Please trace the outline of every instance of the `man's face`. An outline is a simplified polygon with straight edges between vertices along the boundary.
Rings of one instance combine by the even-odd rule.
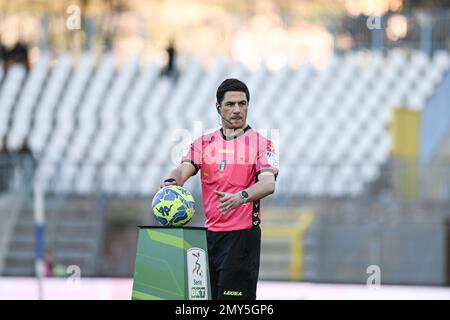
[[[246,95],[244,92],[236,91],[227,91],[220,105],[222,117],[229,121],[222,120],[223,125],[227,128],[231,128],[236,129],[244,127],[246,125],[246,121],[248,108],[248,103]]]

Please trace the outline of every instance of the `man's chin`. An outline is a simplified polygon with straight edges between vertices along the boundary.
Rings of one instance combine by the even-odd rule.
[[[237,119],[239,120],[232,120],[233,127],[236,129],[242,128],[244,124],[243,120],[241,119]]]
[[[235,130],[242,129],[244,128],[245,122],[241,119],[238,120],[230,119],[228,123],[225,125],[227,128]]]

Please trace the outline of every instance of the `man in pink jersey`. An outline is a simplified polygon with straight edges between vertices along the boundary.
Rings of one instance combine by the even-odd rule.
[[[247,123],[247,115],[250,98],[249,90],[244,83],[236,79],[227,79],[217,88],[216,99],[216,107],[221,119],[222,128],[195,140],[177,168],[171,172],[170,178],[161,183],[161,187],[173,184],[182,186],[188,178],[201,171],[201,182],[206,221],[209,262],[212,294],[212,299],[256,299],[256,290],[259,271],[261,232],[259,226],[261,219],[260,199],[274,193],[276,178],[278,174],[278,159],[271,141],[252,129]]]

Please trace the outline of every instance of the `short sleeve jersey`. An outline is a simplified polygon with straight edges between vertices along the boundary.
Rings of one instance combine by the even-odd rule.
[[[226,214],[222,214],[217,208],[220,203],[220,197],[213,191],[220,191],[230,193],[237,193],[249,187],[258,181],[258,175],[265,171],[271,171],[277,178],[279,171],[278,158],[272,142],[248,126],[238,135],[230,138],[225,136],[222,129],[214,131],[195,140],[191,145],[189,150],[180,161],[192,163],[196,169],[196,173],[200,170],[203,201],[206,219],[205,226],[208,230],[217,232],[249,229],[260,224],[261,218],[261,208],[260,201],[249,202],[230,211]]]

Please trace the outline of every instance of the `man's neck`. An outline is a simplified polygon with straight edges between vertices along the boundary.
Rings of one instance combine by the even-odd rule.
[[[246,122],[242,127],[238,128],[227,128],[226,126],[222,125],[222,130],[224,135],[228,137],[237,135],[238,134],[241,132],[248,126]]]

